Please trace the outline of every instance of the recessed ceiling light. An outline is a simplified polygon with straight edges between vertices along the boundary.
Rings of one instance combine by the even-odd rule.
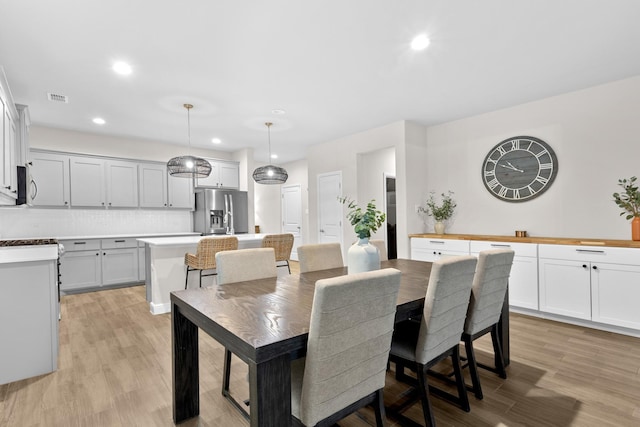
[[[211,142],[214,144],[220,144],[222,142],[220,138],[212,138]]]
[[[104,125],[106,122],[103,118],[97,117],[92,120],[94,124],[100,125]]]
[[[128,75],[132,73],[132,69],[130,65],[124,62],[120,61],[115,63],[114,64],[112,68],[115,73],[122,75]]]
[[[278,155],[276,154],[271,154],[271,158],[273,159],[277,159],[278,157]]]
[[[279,115],[285,114],[286,113],[285,110],[281,109],[273,109],[272,112],[272,114]]]
[[[411,48],[414,50],[423,50],[429,46],[430,42],[429,38],[424,34],[420,34],[413,39],[411,43]]]

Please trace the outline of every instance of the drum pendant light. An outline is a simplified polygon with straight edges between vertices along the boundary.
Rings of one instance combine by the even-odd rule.
[[[269,165],[256,168],[253,173],[253,178],[256,183],[270,185],[287,183],[288,175],[287,171],[283,168],[269,164]],[[266,122],[265,124],[268,130],[269,156],[269,160],[271,160],[270,127],[274,124],[270,122]]]
[[[211,164],[206,160],[202,158],[190,155],[191,144],[190,131],[190,109],[194,107],[191,103],[182,105],[187,109],[188,123],[188,154],[184,156],[174,157],[167,162],[168,174],[175,177],[196,178],[196,177],[201,178],[208,177],[211,172]]]

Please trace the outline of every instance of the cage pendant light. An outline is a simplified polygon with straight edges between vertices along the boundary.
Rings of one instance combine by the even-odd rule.
[[[187,109],[188,123],[188,154],[184,156],[180,156],[172,158],[167,162],[167,167],[169,175],[176,177],[195,178],[201,178],[208,177],[211,172],[211,164],[206,160],[202,158],[190,155],[191,146],[190,129],[190,109],[194,107],[191,103],[182,105]]]
[[[269,164],[269,165],[256,168],[253,173],[253,178],[256,183],[263,184],[281,184],[286,183],[288,176],[287,171],[283,168]],[[269,156],[271,160],[270,126],[274,123],[266,122],[265,124],[268,130]]]

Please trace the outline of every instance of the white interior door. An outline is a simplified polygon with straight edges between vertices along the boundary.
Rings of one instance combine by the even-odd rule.
[[[302,204],[301,189],[300,185],[291,185],[281,187],[282,211],[282,233],[291,233],[294,237],[294,242],[291,257],[292,260],[298,260],[297,251],[297,247],[302,244],[302,236],[301,232],[302,220]]]
[[[317,179],[318,185],[318,223],[319,227],[318,242],[321,243],[338,242],[342,245],[342,205],[338,199],[342,196],[341,183],[341,171],[323,174],[319,174]]]

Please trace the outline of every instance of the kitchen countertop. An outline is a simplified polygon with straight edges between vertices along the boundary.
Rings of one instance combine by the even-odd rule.
[[[35,239],[14,239],[0,240],[0,247],[26,246],[45,245],[57,245],[58,243],[57,239],[53,238],[39,238]]]
[[[526,243],[549,244],[587,246],[601,246],[631,248],[640,248],[640,241],[585,238],[576,238],[542,237],[520,237],[510,236],[488,235],[458,234],[410,234],[409,238],[431,238],[461,240],[488,241],[496,241],[518,243]]]
[[[122,238],[147,238],[156,237],[160,238],[178,236],[200,236],[200,233],[194,232],[173,232],[171,233],[133,233],[121,234],[99,235],[70,236],[58,237],[58,240],[78,240],[99,239]]]
[[[166,237],[138,238],[137,240],[151,246],[177,246],[194,245],[200,240],[205,237],[229,237],[225,233],[220,235],[210,235],[204,236],[198,235],[188,236]],[[236,234],[232,236],[237,237],[239,242],[260,240],[267,234]]]

